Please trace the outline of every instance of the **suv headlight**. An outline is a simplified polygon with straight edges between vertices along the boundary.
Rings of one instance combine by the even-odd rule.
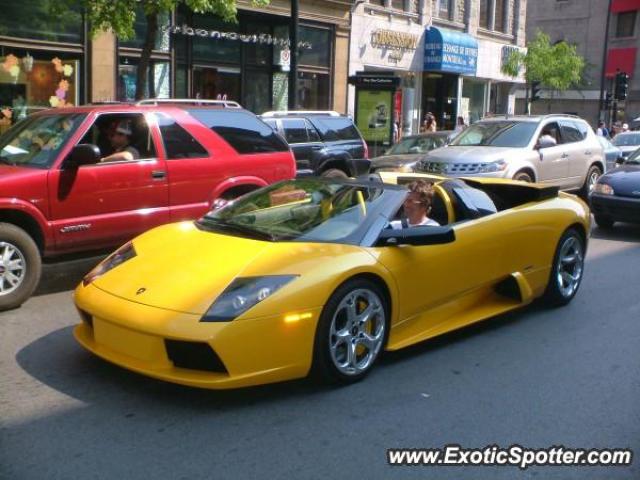
[[[594,193],[596,193],[604,195],[614,195],[614,190],[610,185],[603,183],[601,183],[597,182],[593,190]]]
[[[231,321],[274,293],[288,283],[297,277],[297,275],[272,275],[274,276],[250,277],[244,277],[236,278],[222,293],[214,302],[205,314],[200,321],[205,322],[220,322]]]
[[[128,242],[113,253],[99,264],[83,278],[83,285],[86,286],[109,271],[129,260],[137,255],[132,242]]]
[[[503,171],[507,168],[508,164],[505,160],[501,159],[496,161],[484,164],[481,165],[478,170],[479,173],[489,173],[494,172]]]

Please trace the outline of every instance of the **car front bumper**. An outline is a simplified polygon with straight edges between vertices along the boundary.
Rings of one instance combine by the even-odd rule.
[[[590,204],[593,215],[607,217],[617,221],[633,223],[640,223],[640,198],[623,197],[614,195],[604,195],[592,193],[590,197]]]
[[[75,339],[89,351],[110,362],[138,373],[166,381],[200,388],[221,389],[237,388],[301,378],[307,375],[311,366],[315,329],[322,307],[305,310],[304,319],[291,321],[292,315],[285,314],[251,319],[238,319],[228,322],[200,322],[200,316],[171,311],[134,302],[117,297],[91,285],[84,287],[80,285],[75,294],[75,302],[83,320],[74,330]]]

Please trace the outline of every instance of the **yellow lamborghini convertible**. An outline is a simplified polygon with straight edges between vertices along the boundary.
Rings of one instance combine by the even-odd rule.
[[[172,224],[153,229],[124,245],[90,272],[76,289],[74,298],[82,320],[74,329],[75,338],[88,350],[108,361],[147,376],[191,386],[219,389],[241,387],[303,377],[311,373],[328,380],[348,383],[361,379],[371,370],[383,350],[396,350],[527,304],[540,296],[550,305],[566,304],[575,296],[581,281],[590,223],[589,208],[576,197],[545,186],[495,179],[457,179],[388,172],[381,176],[352,180],[306,178],[281,182],[250,193],[196,221]],[[441,225],[390,229],[390,221],[402,218],[407,183],[418,177],[434,182],[435,195],[430,216]]]

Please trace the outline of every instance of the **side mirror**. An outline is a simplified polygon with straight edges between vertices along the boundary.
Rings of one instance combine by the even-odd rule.
[[[95,164],[99,162],[101,156],[99,148],[95,145],[91,144],[77,144],[72,150],[65,161],[64,166],[66,168],[77,168],[83,165]]]
[[[400,229],[395,229],[387,228],[382,231],[375,246],[420,245],[433,245],[450,243],[455,241],[455,233],[452,227],[448,226],[419,226]]]
[[[536,146],[538,149],[542,149],[556,146],[557,144],[556,142],[549,138],[545,137],[540,137],[542,138],[539,138],[537,143]]]
[[[624,164],[625,160],[626,159],[622,156],[620,156],[616,159],[615,164],[618,166]]]

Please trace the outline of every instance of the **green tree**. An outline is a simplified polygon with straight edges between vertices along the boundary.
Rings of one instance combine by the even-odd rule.
[[[183,4],[196,13],[214,13],[226,21],[237,21],[237,15],[236,0],[57,0],[56,8],[60,12],[72,4],[80,4],[84,8],[91,27],[91,34],[94,35],[101,31],[112,30],[119,39],[126,40],[133,38],[135,34],[134,27],[137,7],[141,6],[146,19],[147,29],[139,63],[136,84],[136,99],[142,99],[148,79],[148,69],[151,55],[159,30],[159,15],[164,14],[169,14],[177,8],[179,4]],[[268,4],[270,0],[252,0],[253,5],[264,6]]]
[[[504,63],[501,69],[503,73],[512,77],[517,77],[524,67],[524,74],[526,81],[530,84],[535,81],[539,81],[543,86],[554,91],[562,91],[574,86],[579,86],[582,82],[585,65],[585,59],[577,53],[575,46],[563,41],[551,44],[549,36],[538,30],[534,40],[528,44],[526,54],[518,50],[513,50]]]

